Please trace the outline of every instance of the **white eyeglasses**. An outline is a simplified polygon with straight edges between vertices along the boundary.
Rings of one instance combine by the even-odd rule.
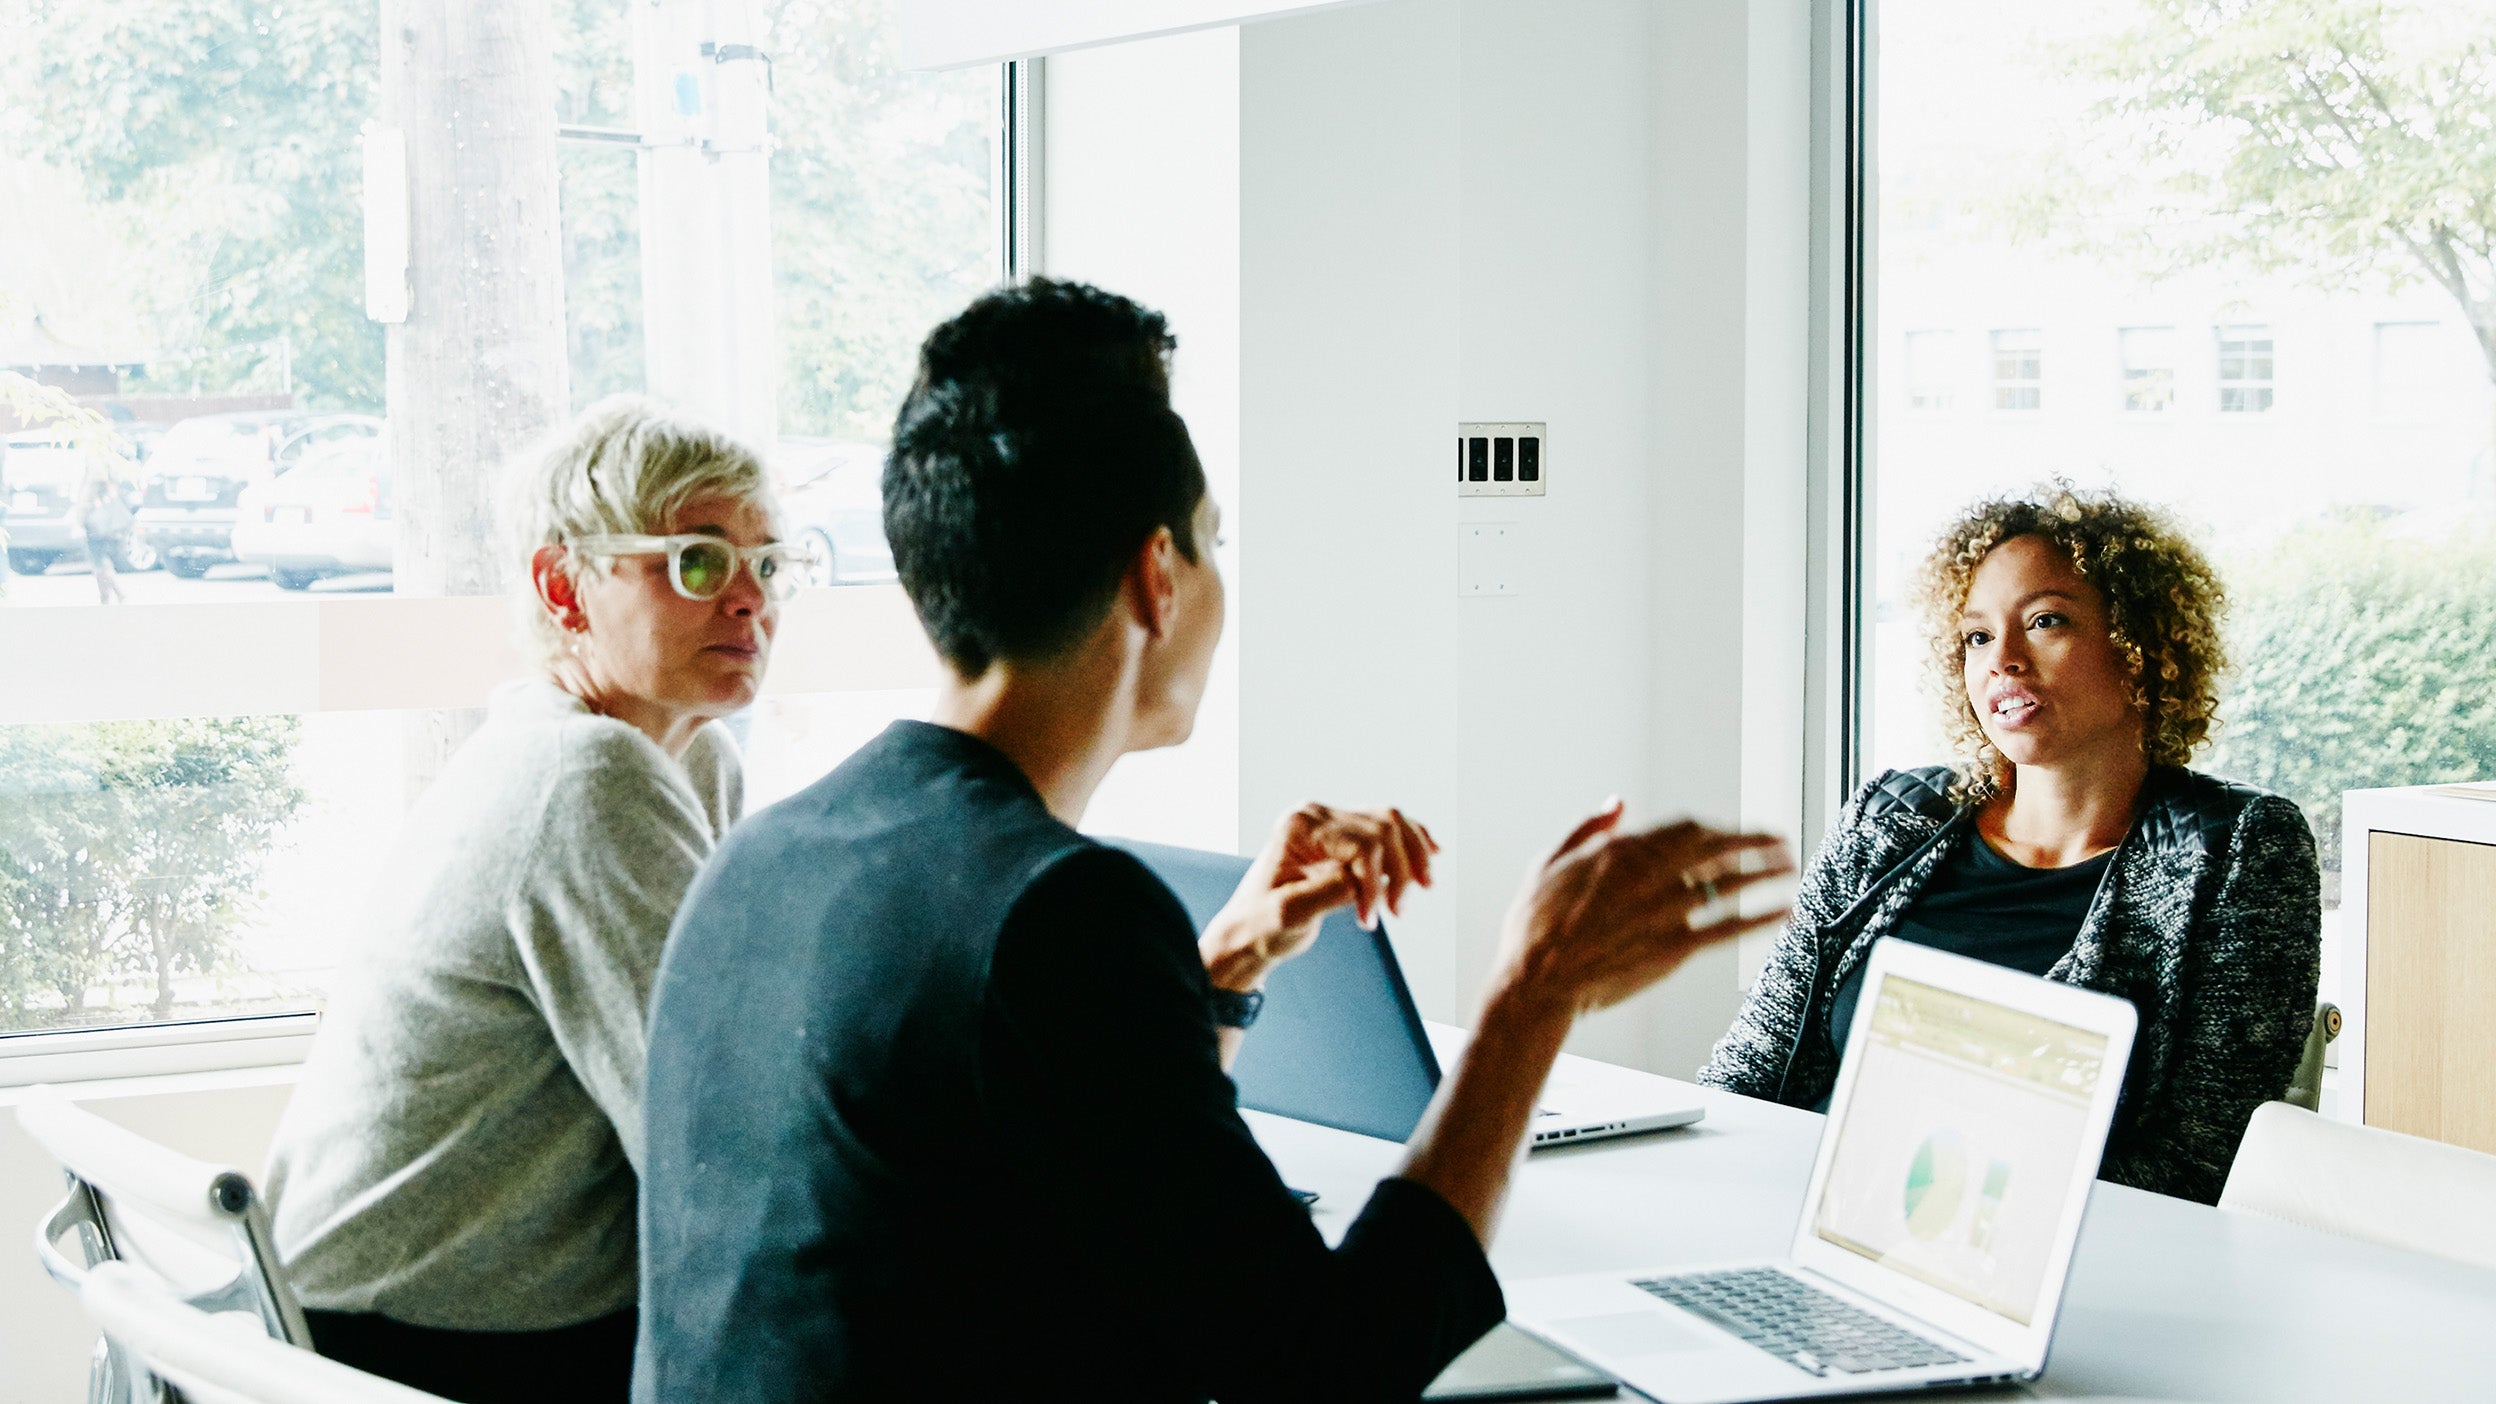
[[[772,602],[786,601],[811,578],[817,563],[812,553],[797,545],[777,542],[744,548],[708,535],[682,534],[665,536],[612,534],[578,537],[569,542],[573,549],[590,555],[615,556],[665,553],[670,584],[681,597],[706,602],[725,593],[741,565],[750,568],[758,585]]]

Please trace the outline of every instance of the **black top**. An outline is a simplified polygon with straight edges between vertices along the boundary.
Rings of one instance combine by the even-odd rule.
[[[2028,868],[2005,857],[1972,828],[1938,868],[1916,900],[1902,913],[1890,935],[1903,939],[2042,977],[2071,950],[2113,856],[2112,851],[2065,868]],[[1859,962],[1840,986],[1830,1006],[1830,1034],[1842,1059],[1862,987],[1866,963]]]
[[[1505,1311],[1497,1283],[1464,1219],[1417,1183],[1385,1181],[1332,1252],[1251,1137],[1223,1071],[1193,927],[1178,901],[1139,861],[1060,825],[1010,760],[963,732],[898,722],[821,782],[736,829],[692,889],[668,943],[653,1001],[641,1210],[642,1302],[635,1399],[707,1402],[1049,1396],[1109,1400],[1408,1400]]]

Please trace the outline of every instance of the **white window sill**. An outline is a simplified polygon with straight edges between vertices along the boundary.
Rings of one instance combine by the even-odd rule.
[[[121,1029],[90,1030],[0,1037],[0,1105],[11,1099],[10,1090],[37,1084],[78,1084],[81,1095],[117,1095],[105,1085],[145,1079],[151,1090],[181,1090],[165,1080],[245,1074],[277,1074],[262,1080],[292,1080],[310,1045],[320,1015],[300,1013]],[[208,1085],[256,1085],[247,1080]]]
[[[75,1080],[63,1079],[48,1084],[77,1102],[133,1097],[206,1093],[265,1086],[291,1086],[300,1078],[301,1062],[265,1066],[184,1073],[169,1073]],[[30,1087],[0,1087],[0,1112],[22,1103]]]

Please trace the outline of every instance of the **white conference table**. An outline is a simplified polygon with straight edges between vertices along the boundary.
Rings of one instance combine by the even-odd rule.
[[[2423,1401],[2496,1399],[2496,1273],[2100,1182],[2095,1188],[2047,1372],[2035,1390],[1990,1391],[1951,1398],[2200,1401]],[[1655,1078],[1706,1100],[1706,1119],[1687,1129],[1535,1152],[1521,1168],[1490,1256],[1502,1280],[1778,1254],[1788,1245],[1817,1146],[1821,1115]],[[1396,1144],[1252,1112],[1248,1122],[1289,1183],[1321,1194],[1312,1214],[1330,1242],[1336,1240],[1402,1152]],[[1635,1081],[1651,1075],[1590,1064],[1577,1074]]]

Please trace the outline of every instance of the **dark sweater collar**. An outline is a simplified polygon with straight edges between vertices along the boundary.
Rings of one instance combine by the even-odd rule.
[[[1005,784],[1045,809],[1047,801],[1030,779],[1009,756],[980,737],[958,729],[931,722],[905,719],[892,722],[877,743],[910,757],[940,767],[969,773],[976,778]]]

